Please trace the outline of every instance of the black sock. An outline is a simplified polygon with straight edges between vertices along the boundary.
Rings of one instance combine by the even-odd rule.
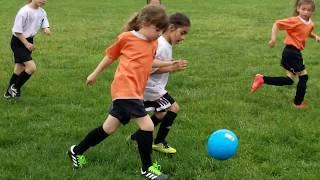
[[[87,135],[73,150],[75,154],[82,154],[88,149],[93,146],[94,146],[102,141],[109,136],[105,131],[104,131],[102,126],[99,127],[94,129],[90,132]]]
[[[142,170],[145,171],[152,165],[151,155],[152,149],[152,142],[153,138],[152,136],[153,132],[152,131],[148,131],[138,130],[136,134],[137,141],[138,145],[138,148],[142,164]]]
[[[8,89],[9,89],[12,84],[15,84],[19,76],[17,74],[13,73],[10,79]]]
[[[263,79],[264,79],[264,83],[266,84],[279,86],[288,85],[292,85],[294,82],[291,78],[287,77],[272,77],[264,76]]]
[[[26,73],[28,72],[23,71],[19,76],[16,81],[15,85],[15,89],[16,87],[19,91],[20,89],[31,76],[31,74]]]
[[[171,111],[168,111],[162,120],[161,124],[158,131],[156,139],[154,141],[155,144],[157,144],[165,141],[165,139],[169,132],[175,118],[176,118],[177,114]]]
[[[155,115],[154,113],[151,117],[151,119],[155,127],[162,121],[158,119]],[[131,140],[136,140],[137,138],[136,139],[137,133],[139,130],[138,130],[133,134],[131,136]]]
[[[299,81],[297,85],[296,95],[294,100],[294,104],[299,105],[303,102],[306,91],[308,78],[308,75],[302,75],[304,76],[299,76]]]

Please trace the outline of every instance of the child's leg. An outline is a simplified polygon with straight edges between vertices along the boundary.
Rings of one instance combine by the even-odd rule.
[[[285,77],[275,77],[263,76],[264,83],[266,84],[278,86],[288,85],[292,85],[294,82],[293,80],[295,76],[292,72],[288,71],[286,71],[287,76]]]
[[[165,142],[165,138],[166,138],[175,119],[177,115],[177,113],[180,109],[178,104],[176,103],[178,102],[174,102],[170,107],[168,111],[166,113],[162,119],[161,124],[158,131],[157,135],[154,141],[154,144],[162,143]]]
[[[15,62],[14,71],[9,81],[9,84],[7,90],[5,94],[5,97],[9,97],[12,95],[9,92],[9,88],[14,84],[15,84],[19,76],[25,69],[25,68],[24,64],[16,63]]]
[[[308,74],[307,73],[306,70],[303,71],[297,75],[299,75],[299,81],[297,85],[297,88],[295,97],[294,102],[295,105],[299,105],[303,102],[306,91],[308,78]]]
[[[152,134],[154,129],[154,126],[152,121],[149,116],[150,115],[146,115],[146,116],[139,118],[136,119],[136,123],[137,123],[140,129],[138,130],[136,134],[136,138],[138,146],[138,148],[142,163],[142,169],[143,171],[147,171],[148,169],[152,164],[151,156],[152,148],[152,144],[153,138]]]
[[[160,123],[162,118],[164,115],[160,118],[159,119],[159,115],[158,117],[156,112],[155,115],[154,113],[151,117],[151,119],[153,123],[155,128],[159,123]],[[136,140],[137,138],[137,134],[139,131],[138,129],[136,132],[131,135],[130,136],[131,141],[132,140]],[[165,112],[161,112],[164,113],[165,115]]]
[[[36,65],[34,61],[32,60],[24,62],[25,68],[25,70],[24,71],[20,73],[19,77],[18,77],[16,82],[15,85],[14,85],[17,90],[20,91],[20,89],[24,84],[31,76],[36,70]]]
[[[88,149],[98,144],[114,132],[118,128],[120,124],[119,120],[111,115],[109,115],[103,124],[103,125],[96,128],[89,132],[83,140],[77,145],[73,148],[73,152],[76,154],[82,154]]]

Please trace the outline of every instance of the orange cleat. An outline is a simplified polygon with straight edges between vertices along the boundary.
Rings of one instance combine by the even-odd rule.
[[[255,78],[252,84],[251,89],[251,93],[252,93],[256,92],[259,88],[263,86],[264,82],[263,76],[264,77],[262,74],[257,74],[256,73]]]

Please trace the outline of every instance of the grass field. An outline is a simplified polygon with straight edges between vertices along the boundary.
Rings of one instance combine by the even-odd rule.
[[[209,0],[163,0],[169,12],[182,11],[191,17],[192,27],[185,41],[174,49],[174,57],[190,60],[187,71],[172,74],[168,89],[181,106],[181,111],[168,138],[171,145],[177,148],[177,155],[168,156],[154,152],[152,157],[161,164],[162,170],[170,175],[171,179],[196,179],[200,180],[219,179],[320,179],[320,173],[320,125],[319,116],[320,112],[319,79],[320,75],[319,50],[320,45],[313,40],[309,41],[304,52],[305,63],[309,73],[308,90],[305,98],[310,106],[304,110],[298,110],[291,106],[295,91],[295,86],[283,87],[266,86],[255,94],[249,94],[250,86],[254,74],[259,72],[269,75],[283,75],[283,71],[279,65],[279,60],[283,46],[282,41],[285,33],[280,33],[276,46],[273,50],[267,47],[273,22],[277,19],[291,16],[293,0],[272,0],[268,1],[252,0],[229,0],[225,1]],[[136,129],[135,123],[131,123],[119,129],[116,134],[94,148],[90,149],[86,155],[88,163],[85,168],[77,172],[72,170],[71,164],[65,153],[69,146],[80,141],[88,131],[102,123],[111,100],[109,91],[116,64],[114,64],[99,77],[95,87],[86,87],[84,83],[85,78],[101,60],[104,50],[115,38],[130,15],[143,6],[144,0],[119,0],[115,1],[97,0],[86,1],[68,0],[49,0],[45,8],[48,14],[52,33],[51,38],[40,34],[35,39],[38,49],[32,53],[38,68],[36,73],[24,87],[22,96],[18,101],[0,99],[0,179],[62,179],[91,179],[130,180],[141,179],[139,173],[140,163],[135,147],[126,145],[125,137]],[[1,1],[0,12],[0,58],[0,93],[4,92],[13,68],[13,59],[10,47],[11,29],[16,12],[24,4],[23,0]],[[207,139],[211,132],[221,128],[231,129],[238,135],[240,144],[239,151],[235,157],[226,161],[217,161],[208,157],[206,150]],[[320,13],[316,12],[312,19],[316,24],[316,30],[320,28]]]

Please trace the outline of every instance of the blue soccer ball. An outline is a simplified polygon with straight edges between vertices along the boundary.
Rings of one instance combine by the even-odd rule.
[[[232,131],[225,129],[219,129],[211,134],[208,139],[208,144],[207,148],[208,150],[208,154],[215,159],[220,160],[226,160],[232,157],[236,154],[238,147],[238,139],[236,135]]]

